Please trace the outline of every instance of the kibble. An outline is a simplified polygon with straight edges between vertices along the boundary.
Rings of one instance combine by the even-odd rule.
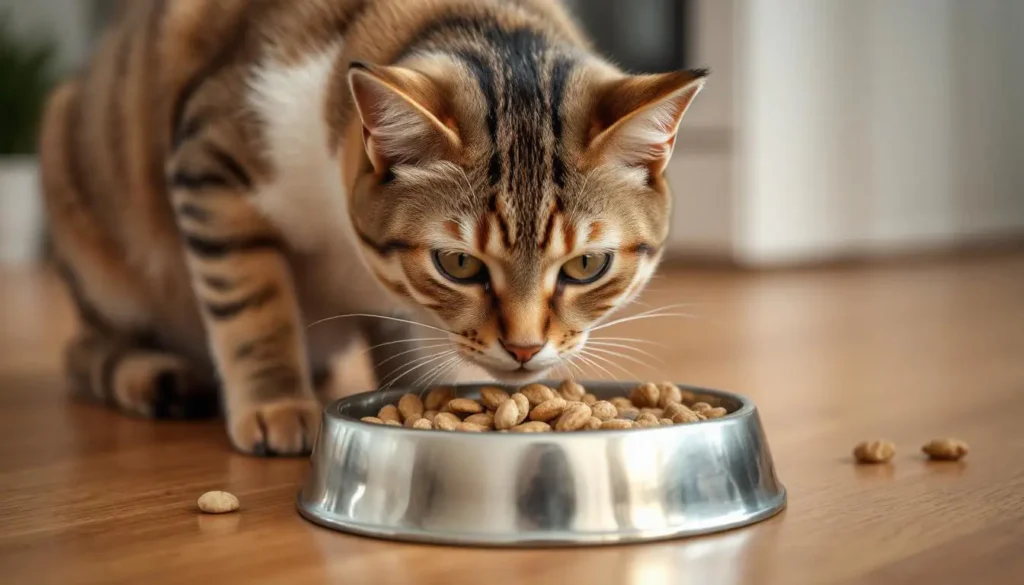
[[[202,512],[210,514],[222,514],[236,511],[241,507],[238,498],[230,493],[222,491],[210,491],[202,495],[198,498],[197,505]]]
[[[494,387],[486,387],[481,389],[481,401],[486,408],[491,411],[495,411],[501,404],[510,398],[509,394],[500,388]]]
[[[520,389],[520,393],[526,397],[532,408],[542,403],[555,398],[555,394],[553,390],[541,384],[531,384]]]
[[[558,392],[561,397],[567,401],[582,401],[586,391],[584,387],[575,381],[570,380],[566,380],[558,387]]]
[[[424,405],[421,399],[416,394],[404,394],[398,402],[397,408],[403,419],[403,421],[414,420],[421,418],[424,411]]]
[[[432,389],[422,400],[417,394],[404,394],[396,404],[383,406],[375,416],[367,416],[360,419],[364,423],[391,426],[403,426],[410,429],[468,432],[506,432],[523,433],[640,429],[692,423],[724,417],[729,413],[714,397],[700,396],[701,400],[669,382],[640,384],[629,395],[600,400],[577,381],[568,380],[558,386],[557,391],[543,384],[530,384],[511,394],[507,390],[494,386],[481,388],[479,400],[456,396],[453,389],[445,387]],[[934,458],[956,459],[966,454],[966,445],[954,440],[934,441],[925,447],[925,452]],[[885,456],[877,447],[864,447],[866,458]]]
[[[530,420],[546,422],[550,421],[561,415],[563,411],[566,407],[567,403],[563,398],[557,397],[545,401],[535,406],[531,411],[529,415]]]
[[[439,387],[431,390],[427,395],[424,401],[424,408],[427,410],[439,411],[453,399],[456,397],[453,389],[446,387]]]
[[[934,439],[922,447],[922,451],[932,460],[947,461],[958,461],[968,454],[968,445],[963,441],[952,438]]]
[[[895,455],[895,446],[892,442],[884,440],[873,440],[859,443],[853,450],[853,454],[857,461],[861,463],[881,463],[888,462]]]

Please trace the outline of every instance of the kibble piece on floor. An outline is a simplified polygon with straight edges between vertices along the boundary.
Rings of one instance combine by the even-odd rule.
[[[895,445],[891,442],[883,440],[874,440],[859,443],[854,449],[853,454],[857,461],[863,463],[882,463],[887,462],[895,455]]]
[[[212,514],[220,514],[233,512],[239,509],[240,505],[238,498],[230,493],[222,491],[210,491],[199,497],[197,504],[200,510],[205,513]]]
[[[922,447],[922,451],[932,460],[949,461],[956,461],[961,459],[967,455],[969,449],[967,444],[963,441],[952,438],[946,438],[942,439],[936,439],[931,441]]]

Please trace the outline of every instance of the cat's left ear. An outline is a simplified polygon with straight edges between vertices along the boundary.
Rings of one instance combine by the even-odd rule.
[[[660,175],[667,165],[673,151],[680,122],[693,100],[703,87],[708,75],[706,68],[661,74],[630,76],[607,83],[601,88],[593,116],[590,136],[589,155],[595,163],[614,162],[628,166],[643,166],[649,168],[651,172]]]
[[[348,80],[358,113],[362,121],[364,146],[375,170],[380,173],[395,164],[413,164],[454,157],[462,145],[454,125],[445,123],[445,99],[438,85],[424,74],[407,68],[392,66],[376,66],[355,62],[349,69]]]

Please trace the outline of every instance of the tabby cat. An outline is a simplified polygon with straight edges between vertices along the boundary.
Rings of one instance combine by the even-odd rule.
[[[321,410],[315,390],[332,358],[361,338],[371,345],[377,380],[420,377],[460,358],[508,381],[534,380],[585,345],[589,329],[638,294],[655,269],[668,231],[670,196],[663,176],[681,118],[706,80],[702,70],[633,76],[597,57],[562,7],[552,0],[134,0],[125,2],[85,73],[56,89],[48,105],[42,139],[43,178],[55,253],[85,326],[66,352],[71,387],[139,417],[187,417],[223,408],[230,443],[244,453],[294,455],[309,451]],[[409,310],[438,329],[416,327],[395,316]],[[426,335],[430,343],[413,352],[406,341]],[[441,346],[444,361],[420,352]],[[348,315],[309,329],[314,321],[338,315]]]

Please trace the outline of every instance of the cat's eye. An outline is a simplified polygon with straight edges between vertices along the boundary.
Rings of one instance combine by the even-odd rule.
[[[608,253],[588,253],[576,257],[563,264],[560,277],[565,281],[572,284],[591,284],[603,276],[611,265],[612,255]]]
[[[433,251],[434,266],[448,279],[461,284],[481,283],[486,281],[488,277],[486,268],[482,261],[471,255],[456,251]]]

